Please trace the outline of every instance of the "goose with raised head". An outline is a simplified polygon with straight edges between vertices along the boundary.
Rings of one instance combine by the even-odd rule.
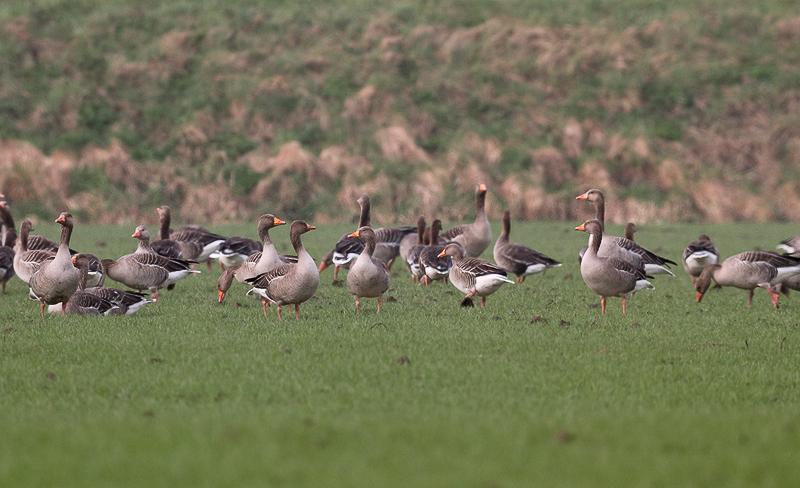
[[[17,238],[13,219],[5,201],[0,201],[0,224],[2,227],[2,232],[0,232],[0,286],[2,286],[2,293],[6,294],[6,284],[14,275],[14,248]]]
[[[319,272],[313,259],[302,244],[301,235],[317,228],[301,220],[292,222],[290,230],[290,237],[292,245],[298,256],[297,263],[287,263],[279,265],[267,272],[266,272],[245,281],[253,286],[248,294],[258,294],[262,299],[262,308],[266,317],[267,308],[271,302],[277,305],[278,318],[282,320],[282,305],[295,305],[295,317],[298,321],[300,317],[300,305],[312,297],[319,285]]]
[[[440,219],[435,219],[431,224],[429,240],[429,244],[421,249],[418,260],[420,269],[422,276],[422,283],[427,286],[433,281],[446,280],[449,274],[453,264],[453,260],[448,256],[439,256],[445,245],[440,243],[439,233],[442,229],[442,225]]]
[[[481,308],[485,307],[487,296],[495,292],[505,283],[515,284],[508,277],[506,271],[499,267],[482,259],[466,256],[464,248],[457,242],[447,243],[438,256],[441,258],[448,257],[452,258],[452,265],[449,275],[449,281],[460,291],[465,294],[462,306],[472,306],[472,297],[481,296]]]
[[[15,246],[13,265],[16,276],[29,285],[31,276],[39,269],[44,262],[54,259],[56,253],[48,250],[30,250],[28,247],[28,238],[32,225],[31,221],[26,219],[22,223],[20,229],[20,233]]]
[[[69,297],[77,290],[80,276],[78,271],[71,262],[69,245],[73,229],[73,216],[67,212],[62,212],[55,221],[62,226],[61,238],[58,249],[53,259],[44,261],[36,272],[30,278],[29,286],[31,298],[40,302],[40,312],[43,317],[46,305],[69,301]]]
[[[510,241],[511,222],[510,213],[507,209],[503,214],[502,231],[494,246],[493,255],[496,263],[508,272],[517,275],[517,283],[523,283],[526,276],[543,272],[548,269],[560,267],[561,263],[529,247],[519,244]]]
[[[170,236],[171,212],[169,206],[160,206],[155,209],[159,217],[159,239],[151,242],[151,246],[155,252],[165,257],[172,259],[180,259],[195,260],[199,257],[203,250],[203,246],[198,242],[185,240],[180,241],[171,239]]]
[[[624,237],[629,240],[631,241],[635,241],[635,234],[638,230],[636,224],[632,222],[628,222],[625,226],[624,231]]]
[[[412,282],[418,282],[422,275],[422,273],[419,262],[419,256],[422,250],[426,245],[426,240],[430,238],[426,234],[426,230],[427,224],[424,216],[419,216],[417,224],[417,239],[416,243],[408,252],[406,256],[406,264],[411,274]]]
[[[79,270],[80,276],[78,289],[68,301],[65,310],[67,314],[94,315],[132,315],[139,311],[142,307],[153,302],[143,294],[119,289],[90,285],[90,269],[96,256],[86,253],[79,253],[71,257],[73,265]],[[56,311],[60,305],[56,304],[49,307],[51,313]]]
[[[297,256],[279,255],[269,235],[269,230],[277,226],[286,224],[286,222],[272,214],[262,214],[257,221],[257,231],[262,243],[262,250],[251,255],[239,266],[226,268],[221,274],[218,280],[218,303],[222,303],[228,291],[234,280],[243,283],[248,279],[268,271],[281,264],[297,262]]]
[[[800,258],[766,251],[747,251],[726,258],[722,263],[709,265],[701,273],[695,283],[696,301],[701,302],[712,281],[716,282],[721,287],[730,286],[743,289],[748,291],[748,306],[752,305],[755,288],[765,288],[770,295],[772,304],[775,308],[779,308],[780,285],[789,279],[797,276],[800,272]]]
[[[451,241],[459,243],[464,249],[467,257],[475,257],[479,256],[488,248],[492,240],[491,227],[485,209],[487,187],[484,183],[477,186],[475,194],[476,209],[475,220],[471,223],[457,226],[446,231],[442,236],[447,241]]]
[[[667,274],[674,277],[674,273],[669,269],[669,265],[677,265],[674,261],[661,257],[639,245],[633,241],[624,237],[605,234],[602,240],[602,244],[599,250],[599,256],[608,257],[615,257],[629,262],[636,267],[644,267],[645,273],[649,275],[662,274]],[[605,201],[603,193],[597,189],[591,189],[577,196],[576,200],[587,201],[595,206],[595,220],[599,221],[601,225],[605,227]]]
[[[705,234],[701,234],[698,239],[689,243],[683,253],[682,260],[683,268],[689,275],[694,287],[698,277],[707,266],[718,264],[720,256],[714,245],[713,241]]]
[[[190,269],[194,261],[171,259],[160,255],[154,252],[149,245],[149,233],[144,225],[139,225],[131,236],[139,242],[136,251],[116,259],[103,259],[102,263],[106,276],[131,288],[138,291],[149,290],[154,302],[160,299],[159,289],[165,287],[179,279],[197,271]]]
[[[207,262],[210,255],[218,250],[226,238],[218,234],[211,232],[203,227],[195,225],[187,225],[175,231],[169,231],[169,238],[180,243],[184,242],[191,243],[185,246],[186,253],[182,252],[184,255],[189,252],[189,245],[193,248],[200,247],[200,254],[190,259],[200,262]],[[171,209],[167,206],[162,206],[157,209],[161,220],[162,234],[164,228],[169,229],[171,221]]]
[[[606,239],[602,224],[598,219],[586,221],[574,229],[589,233],[588,248],[581,262],[580,269],[583,280],[590,289],[601,297],[601,314],[606,315],[606,302],[608,297],[620,297],[622,314],[626,316],[627,308],[627,300],[630,294],[640,290],[653,287],[643,269],[633,265],[629,262],[612,256],[600,256],[602,241]]]
[[[376,238],[374,230],[369,225],[358,229],[349,235],[354,238],[361,239],[364,243],[364,249],[351,266],[346,279],[348,291],[355,296],[356,313],[361,312],[361,298],[376,298],[377,313],[381,312],[382,297],[389,287],[390,278],[384,262],[373,257],[376,247]]]

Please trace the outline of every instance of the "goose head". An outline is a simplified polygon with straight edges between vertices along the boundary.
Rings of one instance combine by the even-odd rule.
[[[586,221],[578,226],[574,227],[576,231],[581,231],[586,232],[592,235],[602,235],[603,229],[602,225],[599,221],[595,219],[591,219]]]
[[[68,212],[61,212],[57,218],[56,217],[55,222],[63,226],[68,226],[72,225],[73,221],[73,216]]]
[[[442,258],[446,256],[449,256],[456,259],[460,259],[464,257],[465,253],[464,247],[459,244],[460,243],[452,242],[447,244],[437,256],[437,257]]]
[[[140,240],[150,240],[150,235],[148,230],[145,225],[138,225],[135,229],[131,237]]]
[[[713,279],[713,272],[722,266],[718,264],[705,267],[695,283],[695,289],[696,293],[695,298],[697,303],[701,302],[704,295],[710,287]]]

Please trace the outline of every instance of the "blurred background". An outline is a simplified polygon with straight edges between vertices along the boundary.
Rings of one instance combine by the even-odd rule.
[[[317,222],[350,221],[356,213],[355,198],[364,191],[373,197],[376,223],[410,222],[421,212],[453,221],[472,214],[473,185],[481,181],[490,185],[489,214],[496,219],[506,206],[523,219],[567,219],[586,213],[572,198],[589,187],[603,188],[611,197],[607,217],[613,221],[800,221],[800,11],[795,1],[765,0],[758,2],[605,0],[531,1],[246,1],[242,0],[107,1],[3,1],[0,13],[0,188],[20,215],[50,215],[66,207],[81,218],[110,223],[154,218],[154,206],[172,204],[182,219],[209,222],[241,221],[268,210]]]

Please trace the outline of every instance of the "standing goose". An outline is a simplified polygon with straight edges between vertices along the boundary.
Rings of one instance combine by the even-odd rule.
[[[300,305],[313,296],[319,284],[319,273],[313,259],[303,246],[301,239],[301,235],[316,228],[301,220],[292,223],[290,230],[290,238],[298,257],[298,262],[282,264],[267,272],[247,280],[252,286],[248,294],[254,293],[262,297],[262,308],[265,314],[269,303],[276,303],[278,319],[282,321],[282,305],[294,304],[296,320],[300,319]]]
[[[582,277],[587,286],[597,294],[601,296],[601,312],[604,316],[606,312],[606,301],[608,297],[620,297],[622,314],[626,316],[627,308],[627,299],[630,294],[646,288],[653,288],[646,275],[642,269],[634,266],[627,261],[614,257],[600,256],[601,243],[606,239],[601,222],[595,219],[587,221],[575,228],[575,230],[589,233],[589,242],[587,251],[583,257],[580,267]]]
[[[48,250],[30,250],[28,247],[28,241],[29,233],[32,228],[32,222],[26,219],[21,224],[19,238],[16,243],[15,248],[13,265],[15,273],[19,278],[27,284],[29,284],[31,276],[39,269],[44,262],[54,259],[56,253]]]
[[[111,288],[90,285],[90,268],[96,256],[85,253],[80,253],[72,256],[71,260],[74,266],[79,270],[80,276],[78,289],[68,301],[65,310],[66,314],[95,315],[133,315],[144,306],[153,302],[140,293]],[[50,305],[49,312],[55,312],[60,305]]]
[[[706,267],[695,282],[696,299],[699,303],[710,286],[712,280],[721,286],[731,286],[748,291],[748,306],[752,305],[754,290],[759,287],[766,289],[770,295],[772,304],[777,309],[779,305],[780,285],[785,281],[800,274],[800,258],[764,251],[747,251],[729,257],[720,264],[713,264]]]
[[[2,293],[6,294],[6,284],[14,275],[14,248],[17,239],[13,218],[8,209],[5,201],[0,201],[0,225],[2,225],[2,231],[0,241],[0,286],[2,286]]]
[[[189,243],[182,246],[188,251],[197,246],[201,247],[199,254],[191,259],[200,262],[207,262],[211,254],[217,251],[226,238],[218,234],[213,233],[202,227],[193,225],[189,225],[182,228],[169,234],[169,238],[180,243]],[[171,209],[167,206],[162,206],[157,209],[161,220],[162,236],[163,239],[163,229],[166,228],[169,232],[169,228],[171,221]],[[185,257],[182,259],[189,259]]]
[[[156,211],[159,216],[160,230],[159,234],[160,239],[154,241],[150,244],[155,252],[165,257],[173,259],[179,259],[196,260],[204,250],[200,243],[193,241],[178,241],[170,238],[170,234],[171,212],[169,206],[161,206],[156,208]]]
[[[485,204],[487,189],[486,184],[480,184],[477,188],[475,193],[476,205],[476,215],[473,223],[460,225],[445,232],[442,236],[445,240],[456,242],[462,245],[468,257],[475,257],[480,256],[491,243],[492,239],[491,228],[485,210]]]
[[[46,305],[67,301],[76,290],[79,282],[79,272],[73,265],[70,258],[69,244],[73,228],[72,214],[63,211],[55,221],[62,226],[61,238],[58,250],[53,259],[43,262],[39,268],[30,278],[30,297],[40,302],[40,312],[43,317]]]
[[[361,298],[376,298],[377,306],[377,312],[381,313],[382,295],[389,289],[389,274],[383,262],[373,257],[376,246],[376,238],[375,233],[371,227],[365,226],[348,235],[364,241],[364,249],[352,265],[347,276],[347,288],[355,297],[356,314],[361,311]]]
[[[439,254],[444,248],[445,244],[439,244],[439,233],[442,227],[440,219],[435,219],[431,225],[430,231],[429,244],[421,250],[418,258],[420,270],[422,274],[422,281],[426,286],[432,281],[445,280],[448,276],[454,261],[449,256],[440,257]]]
[[[116,260],[104,259],[102,263],[106,275],[112,279],[138,291],[149,290],[154,302],[160,298],[159,289],[169,285],[181,278],[198,272],[190,269],[194,261],[170,259],[155,253],[149,245],[149,233],[144,225],[139,225],[131,236],[139,241],[136,252],[121,257]]]
[[[505,283],[515,283],[508,278],[505,270],[493,264],[478,258],[466,257],[463,247],[458,243],[448,243],[438,256],[443,257],[448,256],[452,258],[453,263],[449,275],[449,281],[460,291],[466,295],[461,305],[472,305],[471,298],[475,296],[481,296],[481,307],[485,308],[486,297],[494,292]]]
[[[235,236],[227,239],[222,243],[216,253],[212,253],[211,258],[219,260],[220,264],[225,268],[234,268],[243,264],[250,256],[261,251],[263,244],[251,239],[240,236]]]
[[[776,248],[786,254],[794,256],[800,256],[800,234],[795,236],[791,237],[784,240],[776,246]]]
[[[523,245],[510,242],[510,213],[507,209],[503,215],[502,225],[503,225],[501,234],[495,244],[493,252],[494,259],[497,264],[508,272],[517,275],[517,283],[522,283],[527,275],[539,273],[551,268],[560,267],[561,263],[535,250]]]
[[[411,275],[412,282],[416,282],[421,278],[422,274],[419,262],[419,256],[426,243],[426,222],[424,216],[420,216],[417,223],[417,243],[408,252],[405,259]]]
[[[696,283],[697,279],[703,271],[708,266],[718,264],[720,256],[709,236],[705,234],[701,234],[698,239],[689,243],[683,253],[683,267],[691,279],[693,287]]]
[[[672,271],[667,267],[671,264],[675,266],[675,262],[663,257],[659,256],[627,238],[605,234],[603,237],[599,255],[605,257],[615,257],[629,262],[637,267],[643,266],[646,274],[650,275],[661,274],[667,274],[674,277]],[[595,206],[595,219],[604,227],[605,202],[603,193],[596,189],[591,189],[576,197],[576,200],[588,201]]]
[[[262,243],[262,250],[248,257],[241,266],[225,269],[218,279],[218,303],[222,303],[228,290],[235,279],[243,284],[246,280],[268,271],[281,264],[297,262],[297,256],[279,255],[269,235],[269,230],[274,227],[286,224],[283,220],[271,214],[264,214],[259,217],[257,223],[257,231]]]
[[[408,266],[409,260],[409,255],[413,249],[422,242],[423,234],[427,225],[424,216],[419,216],[416,227],[417,233],[410,232],[403,237],[400,241],[399,248],[399,256]],[[420,224],[422,228],[422,234],[420,231]]]

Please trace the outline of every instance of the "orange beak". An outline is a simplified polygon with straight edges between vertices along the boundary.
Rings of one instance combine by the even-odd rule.
[[[139,238],[141,235],[139,231],[137,230],[130,236],[134,238]]]
[[[281,225],[286,224],[286,221],[283,220],[278,217],[275,217],[274,220],[274,225]]]
[[[329,266],[327,262],[324,261],[320,263],[318,272],[321,272],[325,270]]]
[[[446,256],[446,252],[447,251],[443,250],[437,255],[438,258],[442,258]]]
[[[588,191],[584,193],[575,197],[576,200],[588,200],[589,198],[589,196]]]
[[[316,230],[316,226],[312,225],[308,225],[308,231],[311,231]]]
[[[226,292],[222,290],[218,290],[218,303],[221,304],[223,303],[226,293]]]
[[[360,233],[359,230],[357,230],[353,232],[349,234],[348,233],[348,237],[354,238],[358,238],[360,237]]]
[[[72,266],[76,266],[77,260],[77,259],[76,255],[72,255],[74,256],[71,256],[71,263],[74,265]]]
[[[479,191],[484,192],[488,191],[487,190],[487,186],[485,184],[481,183],[479,186]]]
[[[585,225],[584,224],[580,224],[580,225],[575,227],[574,229],[577,231],[586,231]]]
[[[699,304],[702,300],[704,295],[703,292],[697,291],[696,292],[696,296],[695,296],[697,304],[698,302]]]

